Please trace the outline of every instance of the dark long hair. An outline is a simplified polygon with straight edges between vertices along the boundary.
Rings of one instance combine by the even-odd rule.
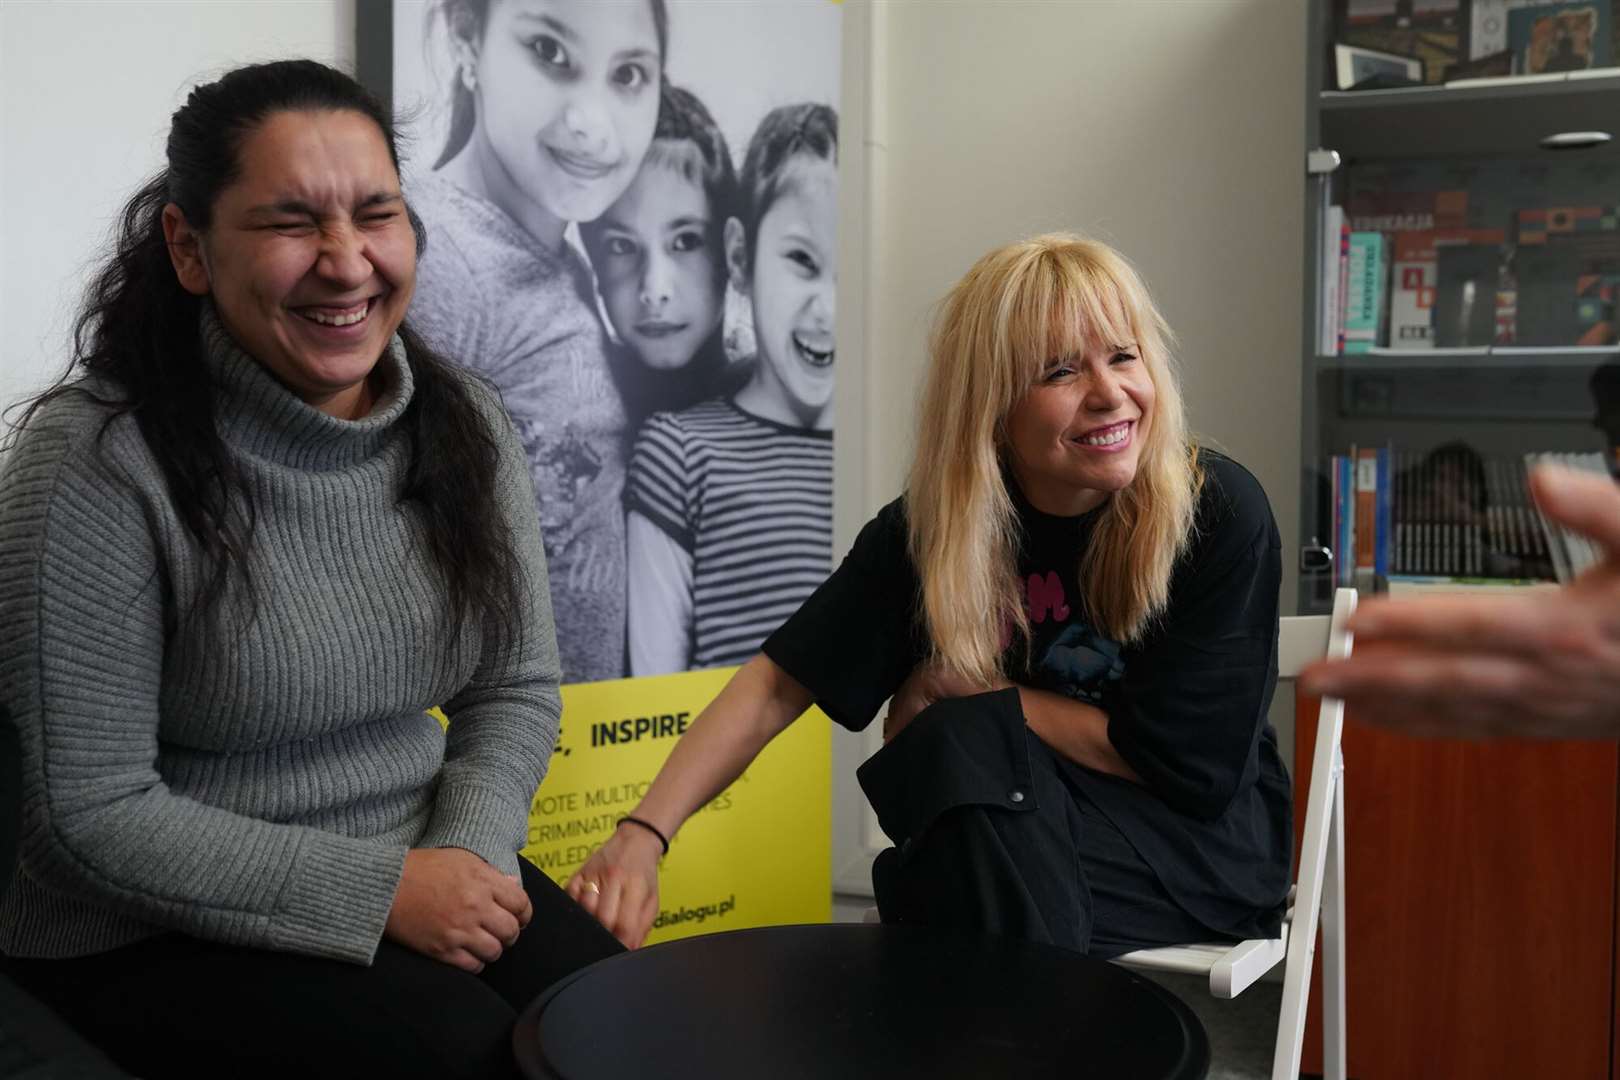
[[[438,0],[428,8],[426,19],[429,30],[435,18],[442,16],[446,30],[452,37],[473,43],[481,40],[486,23],[490,0]],[[463,84],[459,70],[451,75],[449,128],[445,144],[435,162],[434,169],[440,168],[456,156],[470,138],[476,122],[476,105],[473,93]],[[649,0],[661,62],[667,57],[668,17],[665,0]]]
[[[69,393],[87,394],[110,409],[107,422],[131,414],[163,473],[175,511],[200,548],[209,572],[199,606],[209,613],[234,573],[254,596],[247,559],[256,515],[239,467],[218,434],[215,419],[215,387],[204,356],[200,320],[205,300],[181,287],[167,249],[161,218],[166,204],[175,203],[195,230],[207,231],[218,195],[239,177],[241,145],[272,115],[292,111],[354,111],[376,123],[398,171],[397,140],[391,119],[380,103],[348,75],[313,61],[293,60],[241,67],[210,84],[197,86],[171,120],[164,169],[140,188],[122,209],[113,243],[88,286],[73,332],[73,362],[55,385],[29,402],[16,428],[20,432],[45,403]],[[399,500],[416,514],[447,592],[454,634],[470,614],[501,630],[515,625],[525,579],[495,495],[499,447],[465,380],[406,325],[399,330],[415,388],[400,423],[410,442],[410,462]],[[419,220],[410,214],[420,255],[426,237]]]

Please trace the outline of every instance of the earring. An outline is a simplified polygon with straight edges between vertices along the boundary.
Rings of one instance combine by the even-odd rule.
[[[468,64],[461,66],[460,71],[461,82],[467,91],[472,92],[476,91],[476,77],[472,65]]]

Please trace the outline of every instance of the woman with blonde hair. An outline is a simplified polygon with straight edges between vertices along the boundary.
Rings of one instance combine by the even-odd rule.
[[[862,766],[858,777],[894,847],[874,864],[874,887],[884,921],[919,922],[1046,941],[1109,956],[1152,944],[1275,933],[1288,884],[1291,826],[1289,785],[1266,714],[1275,683],[1280,541],[1265,494],[1247,470],[1190,439],[1170,355],[1171,334],[1133,268],[1108,246],[1065,233],[1009,245],[986,254],[945,297],[934,333],[908,490],[865,527],[843,564],[737,674],[682,739],[635,813],[570,881],[569,890],[627,945],[640,942],[656,912],[656,859],[679,824],[737,777],[769,740],[813,703],[846,728],[862,729],[888,699],[884,749]]]

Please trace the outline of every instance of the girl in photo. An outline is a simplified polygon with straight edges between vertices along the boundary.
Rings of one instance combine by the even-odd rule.
[[[737,212],[738,181],[724,137],[705,105],[689,91],[666,83],[652,144],[631,186],[603,215],[580,229],[607,313],[623,345],[616,367],[632,430],[655,411],[677,411],[738,389],[747,372],[746,365],[728,364],[722,334],[727,271],[724,253],[724,223]]]
[[[758,354],[750,380],[730,397],[652,416],[636,439],[626,491],[629,595],[636,599],[628,629],[631,674],[645,675],[743,663],[825,578],[830,568],[836,229],[837,117],[828,106],[805,104],[772,110],[749,144],[741,179],[741,212],[725,224],[725,251],[731,282],[751,300]]]
[[[591,301],[587,270],[563,239],[568,224],[593,220],[622,195],[637,173],[655,128],[667,35],[664,0],[607,4],[586,0],[443,0],[439,7],[456,62],[450,135],[431,176],[409,192],[429,238],[411,316],[429,342],[494,382],[524,444],[539,509],[565,682],[618,678],[624,671],[624,526],[621,506],[627,423],[624,404],[610,374],[605,338]]]

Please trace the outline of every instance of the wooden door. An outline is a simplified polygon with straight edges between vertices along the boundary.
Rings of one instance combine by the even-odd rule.
[[[1351,714],[1344,734],[1346,824],[1348,1057],[1351,1076],[1363,1080],[1407,1080],[1414,1077],[1468,1077],[1472,1080],[1610,1076],[1615,934],[1617,744],[1613,743],[1418,740],[1359,725]],[[1296,748],[1296,840],[1303,823],[1317,703],[1299,696]],[[1310,1074],[1321,1071],[1319,987],[1314,990],[1303,1069]]]

